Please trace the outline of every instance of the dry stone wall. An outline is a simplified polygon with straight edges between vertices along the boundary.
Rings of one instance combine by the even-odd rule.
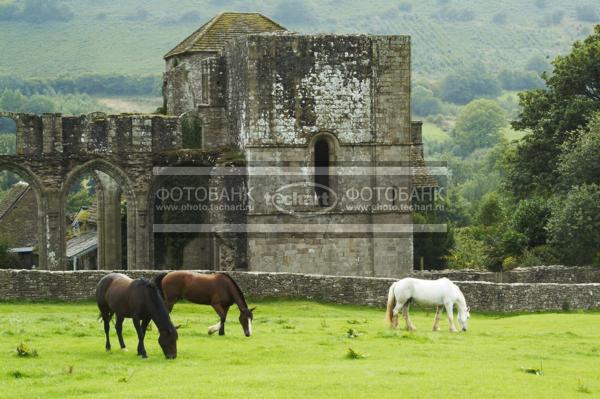
[[[322,301],[341,304],[353,304],[375,306],[384,306],[390,284],[396,279],[382,278],[330,276],[284,273],[248,272],[230,272],[250,299],[273,298],[296,298]],[[464,293],[471,310],[500,312],[515,311],[540,311],[570,309],[600,309],[600,283],[580,283],[576,284],[554,283],[495,283],[484,281],[456,281]],[[6,301],[37,300],[53,300],[76,301],[93,299],[97,282],[107,271],[82,271],[78,272],[58,271],[0,270],[0,300]],[[128,271],[127,274],[134,278],[142,276],[151,278],[161,271]]]

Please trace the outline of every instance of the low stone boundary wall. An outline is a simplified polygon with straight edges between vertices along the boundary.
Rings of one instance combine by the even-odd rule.
[[[230,272],[246,295],[251,298],[292,298],[316,300],[334,303],[376,306],[385,306],[389,287],[396,279],[380,278],[327,276],[284,273],[250,272]],[[600,283],[578,284],[536,283],[495,283],[483,281],[457,281],[464,294],[471,309],[478,311],[536,311],[570,309],[600,309]],[[107,271],[52,271],[0,270],[0,300],[53,300],[76,301],[93,299],[97,282]],[[150,279],[161,271],[125,271],[125,273],[134,278],[143,276]]]
[[[494,272],[471,269],[428,271],[414,271],[411,275],[418,278],[431,279],[446,277],[454,281],[485,281],[499,283],[556,283],[567,284],[600,283],[600,267],[577,267],[554,265],[556,266],[542,266],[517,268],[506,272]]]

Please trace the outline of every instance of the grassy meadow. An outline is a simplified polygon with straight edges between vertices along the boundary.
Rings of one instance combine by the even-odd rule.
[[[383,324],[383,310],[364,307],[330,305],[304,301],[258,302],[252,337],[245,338],[237,321],[238,312],[232,308],[224,337],[207,335],[207,327],[217,320],[211,308],[188,304],[176,305],[173,315],[174,324],[181,324],[177,360],[167,362],[158,346],[156,330],[148,331],[146,342],[149,359],[143,360],[135,356],[136,340],[132,324],[128,319],[123,327],[129,352],[105,352],[102,326],[94,303],[75,304],[53,303],[32,304],[0,303],[0,394],[2,398],[194,398],[208,397],[229,398],[429,398],[466,397],[499,398],[516,397],[539,398],[590,397],[600,394],[600,378],[597,371],[600,354],[600,315],[596,313],[554,313],[502,315],[473,313],[468,333],[449,333],[442,319],[442,332],[430,332],[433,314],[425,311],[412,311],[418,332],[389,331]],[[18,356],[16,349],[22,342],[37,356]],[[115,331],[111,327],[113,348],[118,346]]]

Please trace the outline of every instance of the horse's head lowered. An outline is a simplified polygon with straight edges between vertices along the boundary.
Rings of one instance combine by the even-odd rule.
[[[176,329],[173,325],[169,328],[164,330],[159,331],[159,337],[158,341],[167,359],[175,359],[177,355],[177,345],[178,334]]]
[[[465,307],[465,309],[464,310],[459,307],[458,318],[460,324],[462,329],[462,331],[467,331],[468,325],[468,321],[470,317],[470,311],[469,307]]]
[[[250,337],[252,334],[252,328],[253,312],[256,308],[255,307],[251,309],[246,308],[241,310],[240,313],[239,320],[243,328],[246,337]]]

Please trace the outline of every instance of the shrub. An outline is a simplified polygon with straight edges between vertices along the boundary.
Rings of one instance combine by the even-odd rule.
[[[517,258],[512,256],[507,256],[502,262],[502,270],[504,271],[508,271],[513,269],[519,266],[519,262]]]

